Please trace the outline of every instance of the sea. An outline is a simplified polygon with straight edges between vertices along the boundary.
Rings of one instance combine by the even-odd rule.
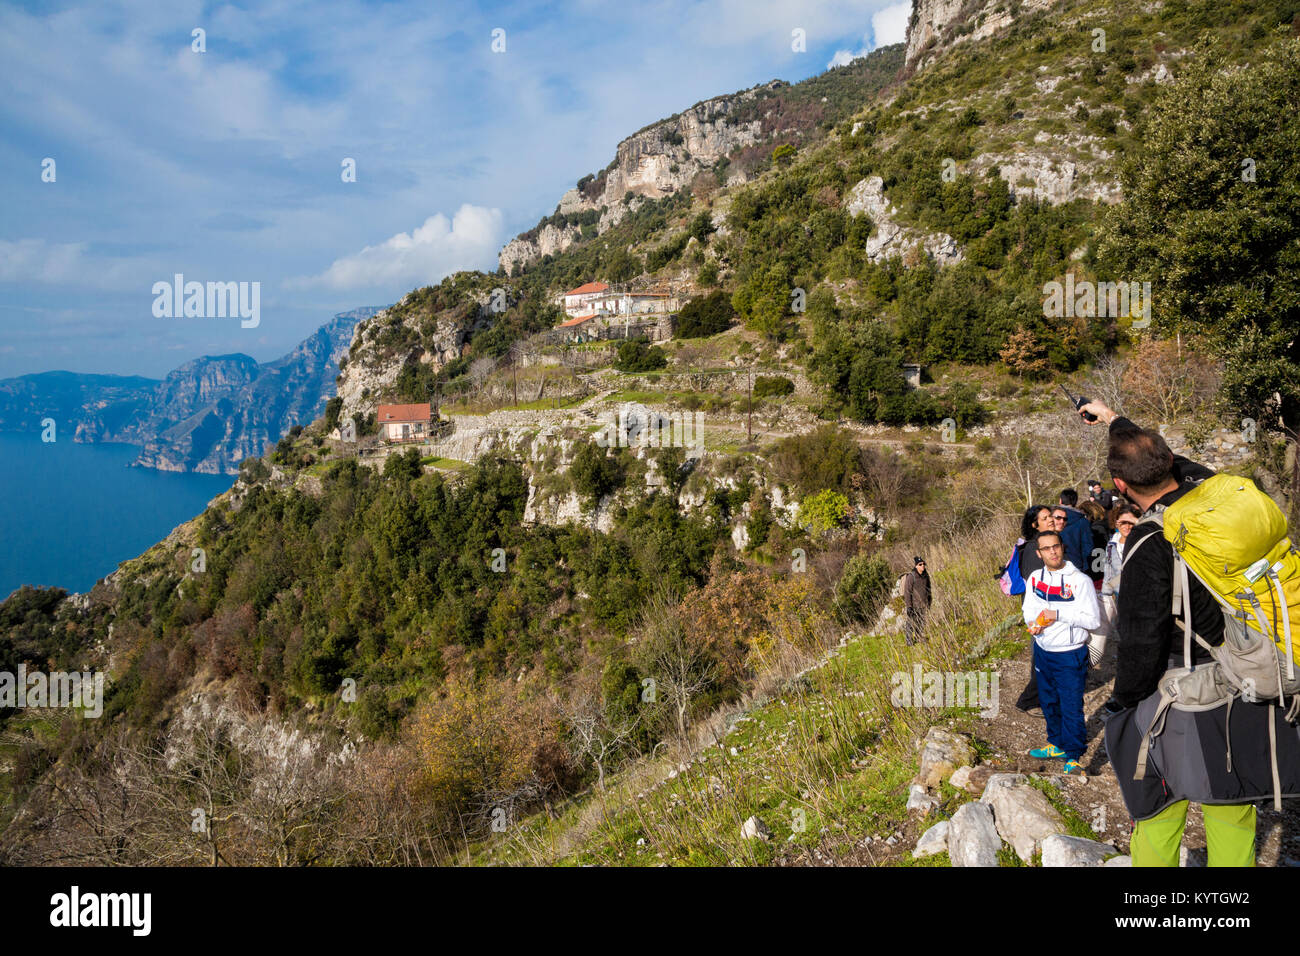
[[[210,500],[233,485],[234,476],[171,473],[129,466],[141,449],[127,444],[83,444],[62,440],[46,443],[35,433],[0,433],[0,600],[23,584],[60,587],[72,592],[85,592],[125,560],[138,556],[177,526],[202,512]]]

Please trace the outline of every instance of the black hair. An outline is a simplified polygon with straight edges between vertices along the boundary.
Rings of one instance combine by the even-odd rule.
[[[1068,488],[1061,491],[1059,498],[1060,504],[1069,507],[1073,507],[1077,506],[1078,500],[1078,494],[1073,488]]]
[[[1146,429],[1133,428],[1114,432],[1110,436],[1107,463],[1113,477],[1123,479],[1132,489],[1140,494],[1147,494],[1162,488],[1173,476],[1173,458],[1171,450],[1163,437],[1157,432]]]
[[[1033,505],[1026,510],[1022,518],[1020,536],[1026,540],[1030,540],[1037,534],[1036,521],[1038,515],[1041,511],[1046,510],[1050,511],[1050,507],[1045,505]]]

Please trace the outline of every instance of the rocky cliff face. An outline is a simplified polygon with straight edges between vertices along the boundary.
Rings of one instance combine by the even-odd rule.
[[[1012,25],[1017,17],[1052,7],[1057,0],[1021,0],[1016,6],[1017,12],[1013,14],[1005,0],[914,0],[907,32],[905,58],[907,65],[921,69],[943,50],[963,41],[984,39]]]
[[[673,117],[647,127],[620,142],[613,163],[581,189],[570,189],[562,198],[555,211],[566,216],[604,208],[597,228],[598,234],[617,224],[626,212],[625,194],[649,198],[661,198],[689,185],[696,176],[736,150],[760,142],[764,133],[761,115],[752,107],[762,91],[778,89],[785,84],[779,80],[746,91],[706,100]],[[577,242],[582,232],[572,225],[561,228],[551,224],[518,236],[505,246],[499,255],[499,263],[508,275],[515,264],[523,265],[548,254],[560,252]]]
[[[280,359],[264,365],[244,354],[197,358],[177,368],[161,380],[54,372],[0,381],[0,429],[29,431],[39,429],[42,418],[52,417],[79,442],[119,442],[143,446],[135,464],[167,471],[234,474],[243,458],[259,455],[292,425],[313,420],[333,393],[339,358],[346,353],[356,323],[379,310],[369,307],[338,315]]]

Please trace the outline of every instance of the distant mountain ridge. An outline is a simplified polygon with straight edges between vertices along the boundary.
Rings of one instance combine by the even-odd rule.
[[[356,324],[382,310],[377,307],[364,307],[338,314],[285,355],[265,365],[242,353],[201,357],[182,364],[161,380],[137,376],[98,375],[56,371],[0,380],[0,431],[37,431],[45,418],[53,418],[61,430],[71,430],[74,441],[128,443],[143,446],[134,464],[166,471],[235,474],[242,459],[259,455],[293,425],[313,421],[334,392],[339,359],[347,353]]]

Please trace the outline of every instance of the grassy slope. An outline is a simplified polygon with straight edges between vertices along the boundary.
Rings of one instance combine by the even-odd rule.
[[[968,717],[973,711],[896,707],[891,701],[892,675],[920,663],[924,669],[972,671],[1022,648],[1024,637],[1008,604],[986,572],[1005,548],[1006,528],[997,526],[932,550],[935,594],[927,644],[908,648],[896,634],[852,634],[806,671],[782,681],[767,700],[761,694],[743,714],[716,715],[701,728],[705,744],[692,756],[640,760],[609,781],[604,796],[592,790],[570,803],[553,819],[539,813],[472,851],[469,859],[480,864],[728,865],[798,863],[815,850],[818,858],[870,862],[861,856],[863,838],[872,833],[884,836],[907,826],[907,785],[917,769],[916,740],[932,722]],[[771,841],[742,840],[741,824],[756,814],[773,830]],[[969,797],[946,787],[937,820],[949,815]]]

